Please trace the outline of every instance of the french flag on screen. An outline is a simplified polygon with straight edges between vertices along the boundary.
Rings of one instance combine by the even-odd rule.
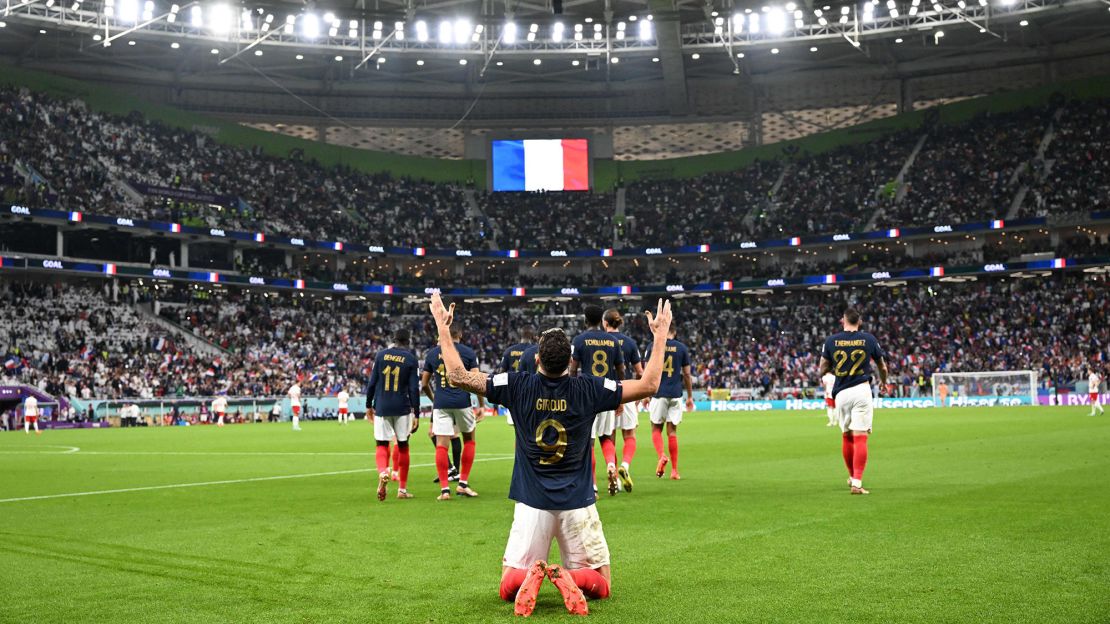
[[[171,223],[170,226],[170,232],[175,233],[180,233],[181,231],[181,224],[177,223]]]
[[[589,191],[589,172],[588,139],[529,139],[525,140],[492,141],[493,191]]]
[[[1004,220],[991,220],[991,229],[1002,229],[1006,226]]]
[[[393,290],[393,286],[391,285],[384,285],[382,290],[383,294],[392,295],[394,291]]]
[[[604,257],[612,257],[613,255],[613,249],[609,248],[603,248],[601,251],[601,256]]]
[[[265,234],[260,232],[259,233],[255,233],[254,239],[256,243],[261,243],[265,242]]]
[[[526,289],[522,287],[513,287],[513,296],[521,297],[526,295]]]
[[[1067,260],[1063,258],[1057,258],[1053,260],[1053,268],[1059,269],[1060,268],[1067,268]]]
[[[117,275],[117,268],[115,264],[111,263],[104,264],[104,273],[108,275]]]
[[[629,284],[620,286],[619,294],[624,295],[628,295],[632,294],[632,288]]]
[[[293,284],[294,288],[299,289],[304,289],[305,287],[305,283],[303,279],[295,279],[294,281],[293,279]]]
[[[731,291],[733,288],[733,281],[725,281],[720,283],[720,290],[725,291]]]
[[[930,277],[943,277],[945,273],[944,272],[944,267],[940,266],[934,266],[930,271]]]
[[[519,250],[514,249],[510,249],[507,253],[507,257],[510,258],[519,258]]]
[[[800,246],[801,244],[801,238],[799,237],[794,237],[790,238],[789,243],[792,246]]]
[[[71,211],[69,214],[69,220],[73,222],[82,222],[83,218],[82,213],[77,211]]]

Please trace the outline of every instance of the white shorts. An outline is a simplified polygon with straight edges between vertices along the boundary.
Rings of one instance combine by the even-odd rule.
[[[519,502],[515,504],[514,517],[503,560],[503,566],[526,570],[535,560],[548,560],[552,538],[557,540],[563,566],[568,569],[599,568],[610,564],[610,554],[595,505],[579,509],[556,511],[539,510]]]
[[[677,426],[682,423],[684,406],[682,398],[660,398],[656,397],[651,399],[649,406],[649,417],[652,424],[657,425],[661,425],[665,423],[670,423]]]
[[[592,429],[592,435],[595,439],[601,436],[612,436],[614,432],[616,422],[615,411],[607,411],[596,414]]]
[[[863,383],[840,391],[835,398],[841,432],[870,432],[872,428],[873,412],[873,402],[870,384]]]
[[[638,420],[639,410],[636,402],[625,403],[620,409],[619,407],[616,422],[616,428],[623,430],[631,430],[638,427]]]
[[[410,437],[412,425],[412,414],[401,416],[386,416],[376,415],[374,418],[374,433],[376,441],[383,441],[387,442],[395,437],[398,442],[406,442]]]
[[[473,408],[442,409],[433,409],[432,418],[432,432],[438,436],[454,436],[460,432],[465,433],[472,433],[476,426],[476,420]]]
[[[506,421],[509,426],[514,426],[514,421],[512,417],[511,411],[506,410]]]

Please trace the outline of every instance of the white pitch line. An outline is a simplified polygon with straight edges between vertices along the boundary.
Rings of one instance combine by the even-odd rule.
[[[0,499],[0,504],[6,503],[63,498],[147,491],[245,483],[307,478],[355,474],[370,472],[376,472],[378,468],[363,468],[348,470],[249,478],[241,479],[172,484],[69,493]],[[488,458],[477,458],[474,462],[504,461],[514,456],[497,456]],[[415,464],[409,468],[433,467],[435,463],[429,464]]]
[[[71,454],[80,451],[79,447],[59,445],[40,445],[44,448],[66,449],[61,451],[22,450],[8,451],[0,450],[0,455],[7,454]],[[24,447],[15,447],[21,449]]]

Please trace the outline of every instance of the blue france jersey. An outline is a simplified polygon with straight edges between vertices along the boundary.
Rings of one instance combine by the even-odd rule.
[[[691,365],[688,348],[682,343],[673,339],[668,339],[666,343],[662,374],[659,389],[654,396],[661,398],[679,398],[683,396],[683,367]],[[650,359],[651,348],[649,345],[647,355]]]
[[[523,370],[522,365],[522,357],[524,353],[532,344],[530,343],[519,343],[511,346],[505,351],[500,364],[499,372],[520,372]]]
[[[471,407],[471,398],[469,393],[464,390],[456,388],[450,385],[447,378],[446,368],[442,359],[441,348],[437,345],[427,352],[423,370],[431,373],[434,392],[433,409],[457,409]],[[469,347],[455,342],[456,347],[464,367],[468,371],[479,367],[475,352]]]
[[[490,401],[508,407],[514,418],[515,456],[509,498],[534,508],[545,510],[564,510],[588,507],[596,501],[591,467],[592,425],[597,413],[616,409],[620,405],[623,388],[619,382],[598,377],[569,377],[549,378],[540,374],[518,373],[501,373],[487,380],[486,396]]]
[[[617,366],[623,364],[623,355],[615,335],[599,330],[588,330],[575,337],[572,343],[572,358],[579,363],[579,375],[602,377],[618,381]]]
[[[615,337],[621,350],[623,360],[625,367],[625,379],[633,379],[635,374],[634,369],[635,365],[641,363],[641,358],[638,345],[631,337],[619,332],[611,332],[611,335]]]
[[[872,361],[885,360],[886,356],[874,336],[866,332],[855,331],[837,333],[827,339],[821,356],[830,363],[831,371],[836,378],[833,389],[833,398],[842,390],[861,384],[869,384],[872,379]]]
[[[536,357],[538,354],[538,346],[533,344],[525,349],[521,357],[520,364],[520,372],[532,373],[533,374],[538,372],[538,368],[536,362]]]
[[[367,390],[367,406],[375,409],[377,416],[404,416],[418,411],[420,403],[419,366],[417,357],[405,348],[391,347],[381,351],[376,355]]]

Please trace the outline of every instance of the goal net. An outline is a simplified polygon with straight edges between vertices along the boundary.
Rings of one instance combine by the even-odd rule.
[[[932,374],[932,392],[934,405],[942,407],[965,406],[997,406],[1030,405],[1036,404],[1037,372],[1028,370],[1016,371],[946,372]]]

